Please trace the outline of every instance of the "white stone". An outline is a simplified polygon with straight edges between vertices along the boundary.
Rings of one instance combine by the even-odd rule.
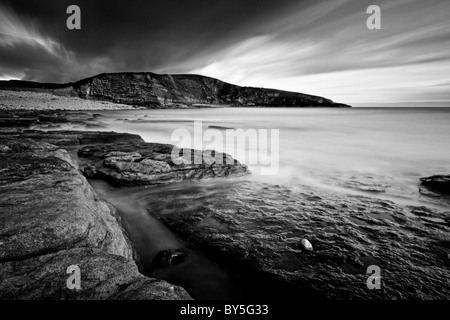
[[[313,251],[313,247],[311,243],[306,239],[302,239],[301,242],[302,248],[305,250],[309,251]]]

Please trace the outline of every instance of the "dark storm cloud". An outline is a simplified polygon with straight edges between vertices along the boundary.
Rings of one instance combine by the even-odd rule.
[[[63,0],[0,0],[0,78],[20,78],[30,80],[53,82],[73,81],[103,72],[136,71],[150,71],[162,73],[199,73],[242,85],[271,87],[320,95],[355,105],[361,102],[387,102],[432,101],[447,105],[450,99],[450,0],[320,0],[269,0],[167,0],[163,1],[145,0],[113,1]],[[81,7],[82,14],[82,30],[71,31],[66,28],[66,8],[73,3]],[[382,12],[382,30],[368,30],[366,8],[372,4],[380,5]]]
[[[266,2],[258,0],[243,1],[239,0],[215,1],[208,0],[164,1],[135,0],[115,2],[110,1],[64,0],[53,1],[45,0],[35,1],[23,0],[3,1],[1,9],[7,15],[15,17],[17,21],[26,21],[25,26],[28,30],[49,38],[58,43],[69,55],[70,61],[61,61],[55,58],[53,73],[48,75],[40,69],[51,65],[38,63],[33,67],[34,60],[22,56],[23,68],[33,80],[58,81],[74,80],[87,75],[77,70],[78,65],[90,64],[90,74],[100,71],[136,71],[149,70],[156,71],[166,68],[175,61],[188,60],[206,48],[228,44],[257,32],[256,26],[287,5],[290,1],[276,1]],[[75,31],[66,29],[66,8],[72,4],[77,4],[82,10],[82,29]],[[1,48],[3,55],[12,56],[20,49],[17,45]],[[2,68],[8,68],[12,64],[16,65],[14,60],[2,60]],[[44,54],[30,51],[29,58]],[[71,66],[75,69],[67,70]]]

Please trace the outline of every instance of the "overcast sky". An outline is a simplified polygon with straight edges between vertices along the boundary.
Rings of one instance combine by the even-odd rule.
[[[129,0],[125,1],[75,0],[0,0],[0,79],[21,79],[48,82],[70,82],[103,72],[146,71],[161,73],[196,73],[211,76],[234,84],[282,89],[318,95],[357,106],[389,105],[450,105],[450,0],[327,0],[323,1],[253,0]],[[81,7],[81,30],[68,30],[66,9],[71,3]],[[371,3],[381,7],[381,30],[368,30],[366,9]]]

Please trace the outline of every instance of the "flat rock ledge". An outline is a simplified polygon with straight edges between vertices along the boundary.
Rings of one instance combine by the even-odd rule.
[[[28,137],[44,140],[51,135],[34,132],[23,133],[11,132],[7,135],[0,135],[0,300],[43,299],[162,299],[174,300],[191,298],[184,289],[159,280],[146,277],[139,273],[135,253],[122,227],[120,219],[114,207],[100,199],[77,168],[66,151],[53,144],[45,142],[37,142]],[[70,290],[66,284],[68,277],[67,268],[73,265],[79,266],[81,277],[81,290]],[[91,133],[73,133],[73,142],[80,143],[80,139],[87,139]]]
[[[94,144],[94,145],[99,144],[103,145],[105,144],[128,143],[143,143],[144,141],[139,135],[124,133],[109,132],[87,131],[66,130],[46,131],[37,130],[17,129],[8,130],[6,129],[0,129],[0,136],[3,141],[9,140],[10,141],[16,141],[19,143],[25,139],[30,139],[36,142],[42,142],[51,144],[62,147],[79,147],[83,145]]]
[[[189,188],[181,188],[171,191],[153,192],[146,197],[147,210],[188,241],[223,262],[245,271],[266,283],[271,293],[276,292],[278,299],[332,299],[386,299],[390,300],[429,299],[448,299],[450,295],[450,214],[425,207],[404,206],[385,200],[369,197],[338,194],[306,186],[296,189],[251,181],[221,181],[212,183],[199,182]],[[369,275],[367,270],[372,265],[381,269],[381,286],[379,290],[368,288]],[[304,246],[304,238],[312,245],[313,251]]]
[[[107,145],[85,146],[78,151],[78,156],[90,162],[84,168],[84,175],[90,178],[99,178],[120,186],[139,186],[164,184],[189,180],[196,180],[212,178],[240,177],[251,173],[246,165],[240,163],[227,154],[208,151],[201,151],[190,149],[181,149],[177,155],[174,163],[172,153],[174,146],[169,144],[125,142]],[[209,161],[211,152],[216,161]]]

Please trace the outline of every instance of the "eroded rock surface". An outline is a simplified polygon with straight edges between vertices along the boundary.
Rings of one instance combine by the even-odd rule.
[[[129,142],[140,143],[144,141],[139,135],[126,133],[86,131],[51,131],[27,130],[20,135],[23,138],[29,138],[37,141],[51,143],[60,146],[71,146],[93,144],[108,144]]]
[[[140,274],[134,260],[135,254],[121,226],[119,217],[113,207],[99,198],[72,162],[67,152],[54,145],[25,138],[13,138],[0,136],[0,299],[189,299],[189,295],[183,289],[155,279],[147,278]],[[81,291],[72,291],[67,288],[66,281],[69,276],[66,271],[70,265],[78,265],[81,270]]]
[[[84,168],[85,175],[90,178],[100,178],[117,185],[131,186],[163,184],[188,180],[196,180],[208,178],[227,177],[237,177],[249,174],[247,166],[240,163],[224,153],[212,154],[218,159],[222,159],[221,163],[209,162],[210,151],[203,152],[190,149],[182,149],[175,164],[172,158],[172,151],[174,146],[165,144],[151,143],[118,143],[113,145],[87,146],[80,149],[78,153],[79,157],[91,160]]]
[[[28,127],[35,124],[43,124],[41,125],[50,124],[67,123],[68,120],[65,114],[61,112],[49,111],[36,111],[22,110],[18,111],[4,110],[0,110],[0,128],[3,127],[17,128]]]
[[[0,131],[0,135],[3,140],[18,141],[25,139],[31,139],[38,142],[48,143],[63,147],[71,147],[92,144],[109,144],[129,142],[130,143],[141,143],[145,141],[138,135],[126,133],[107,132],[87,131],[74,131],[60,130],[51,131],[31,130],[17,130],[19,129],[8,130],[2,129]]]
[[[329,193],[306,187],[295,191],[284,187],[252,182],[221,182],[208,184],[202,183],[192,187],[165,192],[161,195],[157,193],[147,197],[148,211],[163,221],[190,241],[228,263],[248,269],[259,276],[261,280],[270,279],[284,284],[291,297],[338,299],[448,299],[450,295],[450,262],[448,258],[450,251],[450,214],[421,207],[404,207],[385,200],[360,196],[348,196]],[[382,282],[381,290],[369,290],[366,284],[368,279],[367,268],[372,265],[380,266]],[[309,239],[314,251],[305,250],[301,239]]]

